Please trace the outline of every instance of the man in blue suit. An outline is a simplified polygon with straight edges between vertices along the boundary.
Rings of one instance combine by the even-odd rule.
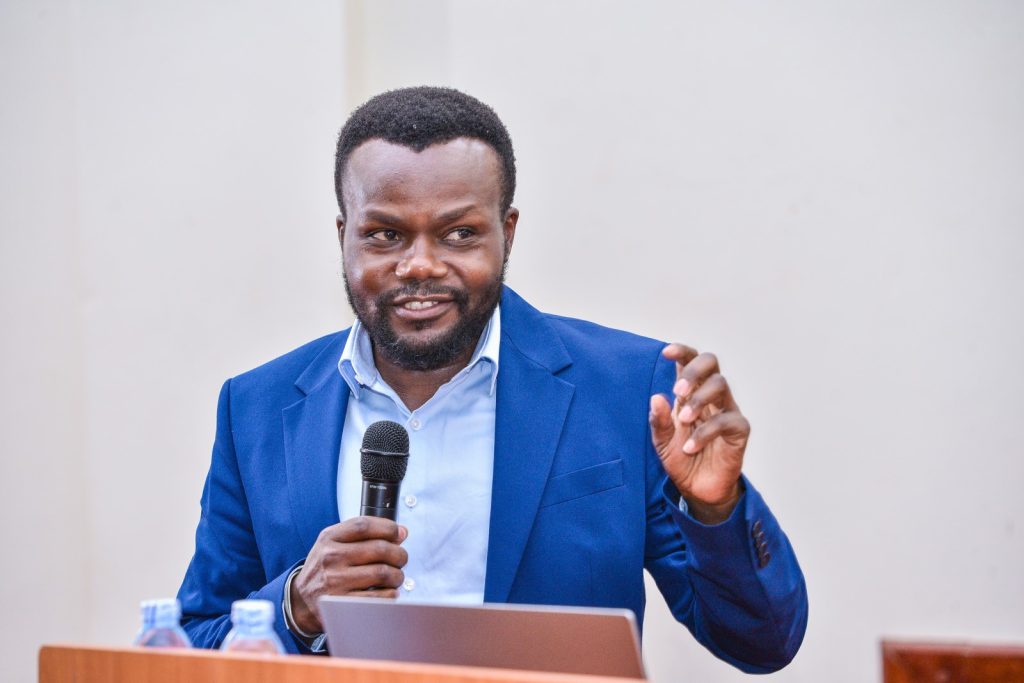
[[[227,633],[231,601],[247,597],[271,599],[279,608],[277,629],[290,652],[314,652],[322,646],[318,596],[359,595],[388,598],[626,607],[644,617],[643,569],[650,571],[675,616],[714,654],[747,672],[768,672],[785,666],[797,652],[807,623],[805,583],[788,539],[741,469],[750,430],[713,355],[537,311],[502,283],[520,213],[512,205],[516,170],[508,133],[492,110],[472,97],[447,88],[412,88],[381,94],[355,111],[339,135],[335,177],[340,213],[337,220],[348,296],[358,320],[350,330],[320,339],[225,383],[219,400],[217,433],[192,560],[180,591],[187,631],[198,646],[217,647]],[[389,418],[409,427],[411,444],[401,523],[358,515],[359,445],[366,424]]]

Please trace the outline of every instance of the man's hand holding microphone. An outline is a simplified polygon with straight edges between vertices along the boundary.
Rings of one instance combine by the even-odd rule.
[[[321,532],[300,570],[291,580],[289,598],[292,622],[302,633],[315,634],[323,631],[318,604],[320,596],[350,596],[395,598],[404,579],[403,568],[408,560],[408,553],[400,546],[408,535],[408,530],[396,522],[400,486],[406,471],[409,452],[409,437],[402,425],[389,421],[379,421],[370,425],[364,434],[360,461],[363,479],[362,514],[326,528]]]

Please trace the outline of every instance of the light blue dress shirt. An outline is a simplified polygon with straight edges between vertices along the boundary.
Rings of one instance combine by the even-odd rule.
[[[401,488],[398,522],[408,528],[409,534],[403,545],[409,555],[399,599],[470,604],[482,604],[484,594],[493,472],[496,393],[500,340],[500,312],[496,307],[467,366],[439,389],[424,405],[411,412],[376,370],[369,335],[358,321],[354,324],[337,366],[351,392],[342,433],[337,484],[340,520],[359,516],[361,500],[360,446],[367,427],[378,420],[392,420],[406,427],[410,437],[408,469]]]

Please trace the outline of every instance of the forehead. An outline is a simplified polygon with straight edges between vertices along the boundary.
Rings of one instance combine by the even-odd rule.
[[[497,208],[501,198],[501,165],[497,154],[489,144],[470,138],[458,138],[447,142],[432,145],[418,152],[413,149],[379,139],[372,139],[360,145],[350,155],[343,180],[343,191],[347,210],[357,212],[371,205],[409,205],[426,206],[459,202]]]

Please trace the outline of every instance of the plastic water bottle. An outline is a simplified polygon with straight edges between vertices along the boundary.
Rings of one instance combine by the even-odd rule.
[[[231,617],[233,627],[226,637],[221,647],[223,651],[275,654],[285,654],[283,644],[273,628],[275,617],[274,603],[267,600],[248,600],[237,600],[232,604]]]
[[[140,606],[142,621],[142,626],[133,644],[145,647],[166,648],[191,648],[191,643],[187,635],[180,626],[181,606],[179,600],[172,598],[143,601]]]

